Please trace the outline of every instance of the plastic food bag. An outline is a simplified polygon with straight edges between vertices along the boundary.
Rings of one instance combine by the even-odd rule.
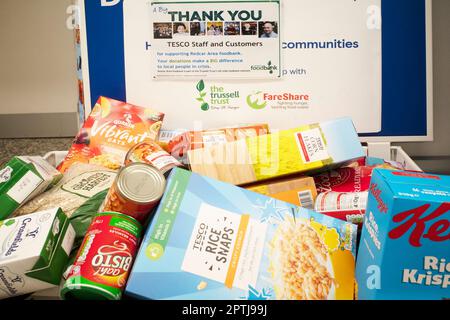
[[[52,189],[35,198],[16,211],[15,216],[19,216],[54,208],[60,207],[66,214],[70,218],[75,211],[79,208],[87,201],[101,192],[109,189],[113,183],[117,175],[117,171],[107,169],[101,166],[81,163],[74,163],[64,175],[63,179]]]

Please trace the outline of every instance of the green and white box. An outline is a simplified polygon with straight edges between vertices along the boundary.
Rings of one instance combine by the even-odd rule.
[[[15,157],[0,169],[0,220],[8,218],[21,206],[36,196],[42,193],[55,184],[62,178],[62,174],[41,157]]]
[[[0,222],[0,299],[8,298],[50,288],[59,285],[75,239],[75,231],[65,213],[60,209],[52,209],[17,218],[10,219]]]

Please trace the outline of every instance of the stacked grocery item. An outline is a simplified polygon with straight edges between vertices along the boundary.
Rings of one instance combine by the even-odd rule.
[[[65,158],[55,169],[40,157],[16,157],[0,169],[0,237],[0,299],[56,288],[58,292],[56,299],[120,300],[125,296],[137,299],[271,299],[287,300],[308,299],[342,299],[415,298],[423,292],[430,292],[430,298],[449,297],[448,232],[450,192],[449,178],[406,171],[401,164],[381,159],[366,157],[351,119],[344,118],[272,133],[264,123],[198,131],[161,131],[164,115],[152,109],[100,97]],[[409,250],[408,262],[394,259],[399,247]],[[360,243],[357,234],[362,228]]]

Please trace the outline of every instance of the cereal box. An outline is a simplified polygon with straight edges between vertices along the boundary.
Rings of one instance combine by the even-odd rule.
[[[299,206],[311,209],[313,210],[317,192],[313,177],[298,177],[296,178],[292,178],[278,179],[274,181],[265,182],[245,187],[248,190],[262,194]]]
[[[262,300],[277,299],[281,300],[314,299],[354,299],[354,273],[356,234],[356,226],[300,207],[181,169],[177,168],[171,172],[166,192],[147,231],[127,285],[126,294],[139,299],[224,300]]]
[[[77,136],[65,160],[60,164],[58,168],[61,172],[65,172],[73,163],[78,162],[102,165],[110,169],[118,169],[123,164],[126,154],[130,148],[139,143],[147,141],[155,141],[158,137],[164,116],[165,115],[152,109],[140,107],[108,98],[104,97],[100,97],[83,127]]]
[[[25,203],[43,192],[56,183],[62,178],[62,174],[40,157],[14,157],[0,169],[0,220],[6,219],[10,216],[20,207]]]
[[[75,232],[67,217],[61,209],[53,209],[0,222],[0,299],[12,297],[47,289],[59,285],[75,239]]]
[[[422,173],[376,169],[373,173],[369,194],[367,209],[359,249],[356,273],[358,287],[357,298],[364,300],[383,299],[381,300],[450,299],[450,177]]]
[[[284,176],[308,172],[322,171],[339,166],[364,156],[364,152],[352,121],[349,117],[336,120],[304,126],[267,135],[252,137],[207,148],[192,150],[188,151],[189,165],[194,172],[219,180],[237,185],[242,185]]]

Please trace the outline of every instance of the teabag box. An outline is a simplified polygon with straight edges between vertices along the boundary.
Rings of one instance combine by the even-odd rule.
[[[359,248],[356,273],[358,288],[358,299],[366,300],[379,299],[388,300],[407,299],[450,299],[450,177],[411,172],[376,169],[373,173],[369,193],[368,203]]]
[[[0,221],[0,299],[8,298],[47,289],[60,284],[75,238],[75,232],[68,218],[61,209],[52,209],[17,218]]]

